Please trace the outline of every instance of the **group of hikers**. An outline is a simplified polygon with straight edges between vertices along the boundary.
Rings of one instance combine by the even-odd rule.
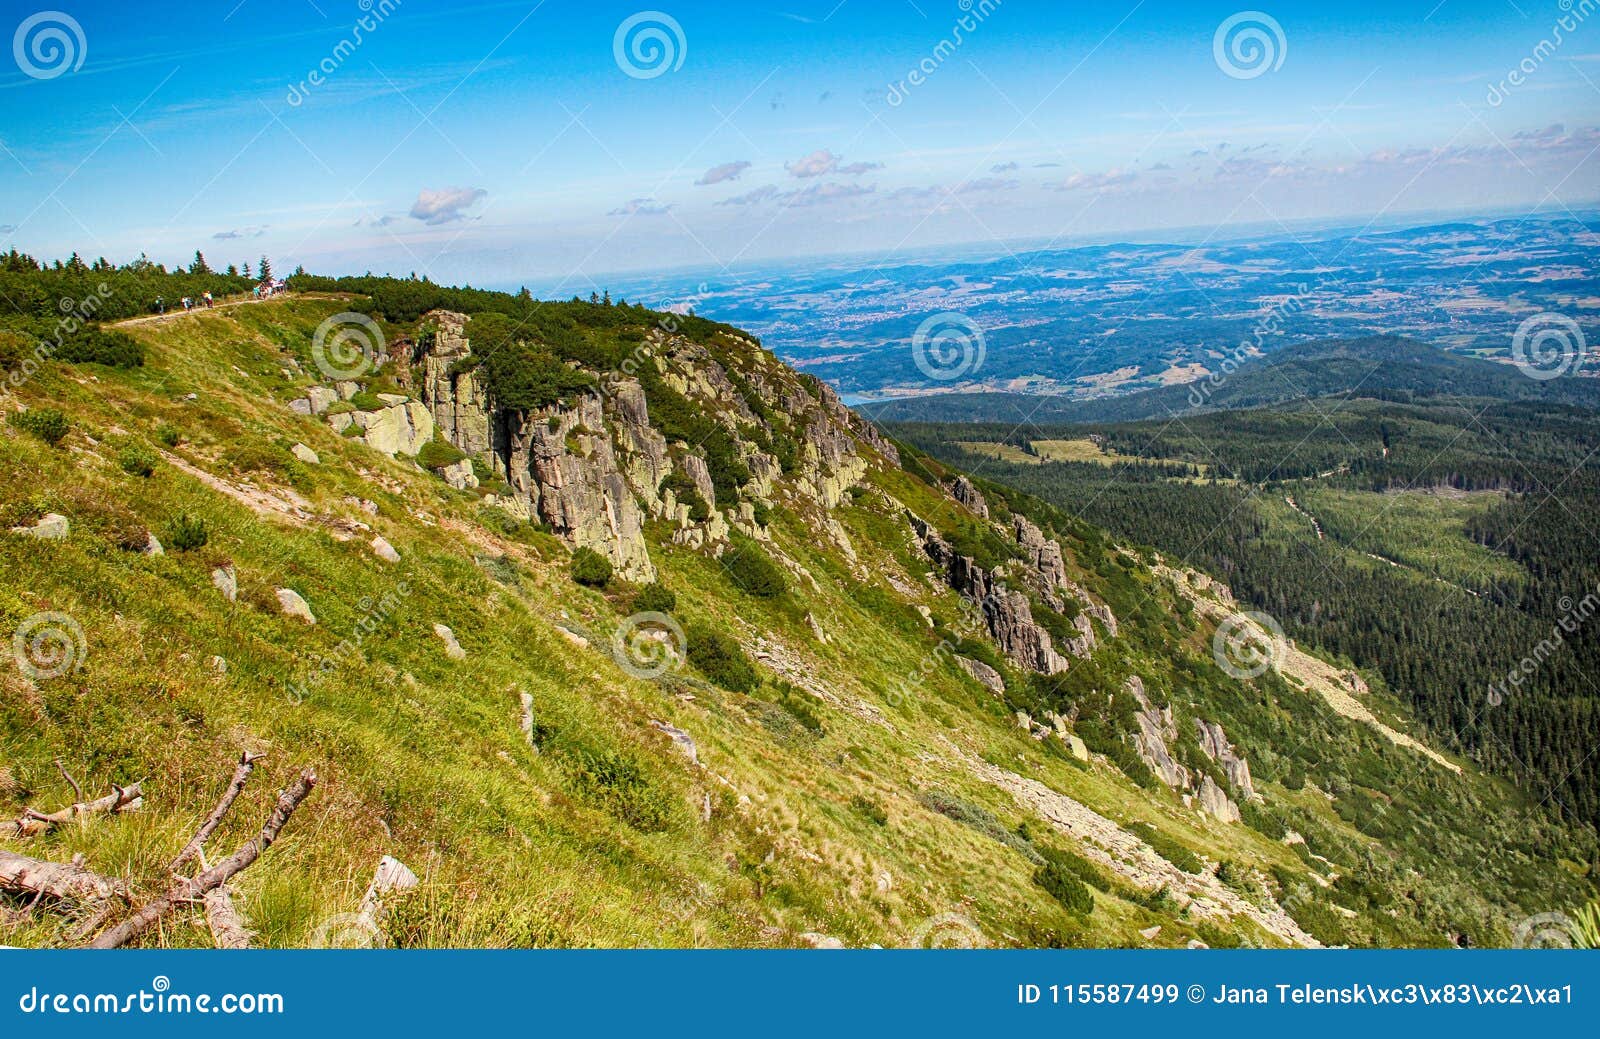
[[[287,291],[287,281],[280,280],[264,280],[252,288],[252,297],[257,300],[265,299]],[[216,304],[211,291],[206,291],[199,297],[183,296],[180,301],[183,310],[188,311],[195,309],[210,308]],[[163,297],[157,296],[154,302],[154,312],[163,315],[166,311],[166,305]]]
[[[198,298],[187,296],[182,297],[180,301],[182,308],[186,311],[199,308],[211,308],[214,304],[214,299],[212,293],[208,291]],[[156,313],[165,314],[165,303],[163,297],[159,296],[155,299],[154,308]]]

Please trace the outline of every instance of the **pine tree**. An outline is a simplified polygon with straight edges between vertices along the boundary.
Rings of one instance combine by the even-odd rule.
[[[193,275],[208,275],[213,273],[206,261],[201,251],[197,250],[195,254],[194,259],[189,268],[189,273]]]
[[[269,260],[266,255],[262,255],[259,261],[258,268],[258,278],[263,282],[272,280],[272,269]]]

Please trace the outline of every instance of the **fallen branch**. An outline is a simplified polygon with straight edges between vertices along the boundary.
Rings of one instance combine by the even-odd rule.
[[[195,834],[168,867],[169,872],[176,873],[191,858],[195,857],[203,848],[205,843],[218,827],[238,796],[249,777],[255,765],[264,755],[244,752],[241,756],[229,784],[221,798]]]
[[[127,895],[126,887],[121,882],[90,871],[77,859],[70,863],[61,863],[35,859],[0,849],[0,890],[62,901],[91,902]]]
[[[242,917],[238,912],[226,887],[219,887],[204,896],[205,917],[216,947],[225,950],[241,950],[249,948],[250,933]]]
[[[113,786],[113,793],[89,802],[80,801],[53,813],[42,813],[30,808],[24,810],[23,815],[14,822],[16,837],[29,837],[48,832],[73,819],[102,814],[117,814],[121,812],[137,810],[142,803],[142,791],[140,781],[125,787]]]
[[[179,878],[163,893],[136,911],[129,919],[99,935],[88,947],[100,949],[117,948],[137,938],[180,903],[193,901],[220,887],[255,862],[276,839],[280,831],[317,783],[315,772],[308,767],[289,788],[281,792],[270,816],[258,835],[243,845],[230,857],[192,878]]]
[[[60,758],[55,758],[54,763],[63,777],[72,789],[77,802],[84,802],[84,794],[80,785],[66,768]]]

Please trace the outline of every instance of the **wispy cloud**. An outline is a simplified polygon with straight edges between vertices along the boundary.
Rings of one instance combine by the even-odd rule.
[[[652,198],[634,198],[616,209],[611,210],[607,215],[620,217],[637,216],[648,216],[663,215],[675,207],[672,203],[663,204]]]
[[[751,162],[741,160],[719,164],[709,169],[694,183],[699,186],[707,186],[725,182],[738,180],[742,174],[751,167]]]
[[[233,240],[262,237],[267,229],[263,226],[257,227],[248,227],[231,229],[214,233],[211,237],[215,240]]]
[[[487,191],[481,188],[446,187],[438,189],[423,189],[409,211],[409,215],[429,225],[438,225],[466,218],[465,211],[486,197]]]

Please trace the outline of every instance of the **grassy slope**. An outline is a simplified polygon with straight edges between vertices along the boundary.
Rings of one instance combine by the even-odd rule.
[[[1009,710],[950,666],[942,666],[904,703],[885,694],[934,649],[924,621],[883,575],[924,573],[897,512],[869,494],[839,514],[861,559],[854,564],[802,514],[778,511],[776,547],[817,580],[774,602],[735,592],[718,566],[685,548],[654,550],[681,617],[712,621],[751,645],[761,633],[787,646],[842,705],[813,704],[825,731],[815,735],[766,698],[724,693],[686,677],[663,684],[629,678],[604,646],[628,604],[570,583],[564,548],[529,526],[507,529],[475,502],[405,463],[391,462],[280,405],[302,380],[281,374],[285,349],[307,362],[310,331],[341,302],[301,299],[191,316],[133,330],[151,351],[142,371],[51,368],[22,390],[25,403],[62,407],[76,427],[59,448],[0,431],[0,500],[8,525],[54,510],[72,517],[74,534],[61,544],[0,535],[0,620],[7,631],[39,611],[63,611],[82,627],[87,652],[75,673],[31,684],[15,667],[0,671],[0,813],[61,806],[72,798],[51,762],[59,757],[95,796],[111,783],[146,779],[144,811],[3,846],[58,860],[82,852],[91,866],[149,891],[161,886],[163,866],[213,803],[240,747],[271,752],[212,846],[217,855],[254,832],[275,790],[303,765],[315,765],[324,782],[271,851],[236,884],[238,902],[265,945],[318,944],[357,903],[380,854],[395,854],[425,878],[386,923],[390,943],[406,945],[790,945],[812,930],[855,944],[904,944],[941,913],[969,916],[993,943],[1146,944],[1137,931],[1160,923],[1156,945],[1262,937],[1252,926],[1201,929],[1171,902],[1114,886],[1087,920],[1067,914],[1031,881],[1035,865],[1015,848],[927,808],[920,795],[935,789],[992,813],[1007,830],[1026,820],[1016,802],[962,768],[953,748],[1046,783],[1122,823],[1145,822],[1216,863],[1226,858],[1255,871],[1242,888],[1264,887],[1275,870],[1310,881],[1307,863],[1290,847],[1245,827],[1210,824],[1166,793],[1143,791],[1102,760],[1085,769],[1015,728]],[[1458,900],[1463,921],[1503,940],[1515,908],[1486,902],[1463,881],[1467,867],[1515,879],[1532,912],[1569,896],[1559,876],[1531,856],[1541,833],[1508,808],[1494,858],[1441,848],[1430,898]],[[1302,742],[1308,718],[1348,741],[1350,756],[1416,769],[1415,762],[1283,688],[1234,687],[1237,702],[1202,705],[1235,733],[1262,733],[1251,762],[1271,776],[1269,741]],[[1317,851],[1352,863],[1379,846],[1311,787],[1291,792],[1263,777],[1269,800],[1292,811]],[[204,518],[211,533],[207,547],[153,558],[115,548],[110,535],[140,524],[162,534],[180,512]],[[178,470],[181,463],[241,485],[303,495],[307,520],[268,519]],[[1439,941],[1443,923],[1434,911],[1399,923],[1366,906],[1347,940]],[[1095,663],[1140,673],[1181,703],[1173,663],[1115,643]],[[323,462],[243,475],[229,461],[273,443],[311,445]],[[130,442],[156,450],[163,425],[184,438],[148,479],[126,474],[116,460]],[[0,917],[0,941],[22,945],[61,942],[57,916]],[[871,479],[913,509],[930,514],[942,499],[907,474],[889,471]],[[1453,812],[1514,804],[1515,794],[1478,777],[1450,795]],[[692,732],[706,770],[692,769],[648,723],[657,718]],[[358,537],[335,536],[347,521],[367,522],[403,555],[398,565],[381,563]],[[303,593],[320,620],[313,628],[280,615],[272,592],[281,586]],[[153,942],[206,945],[202,923],[178,914]],[[210,583],[211,567],[226,560],[239,570],[240,601],[227,604]],[[540,747],[530,748],[518,730],[518,691],[532,694]],[[432,627],[451,625],[470,657],[449,661]],[[929,588],[921,599],[945,618],[957,614],[955,597]],[[1147,573],[1131,578],[1127,593],[1168,603]],[[1039,845],[1069,846],[1035,817],[1028,826]],[[818,646],[804,621],[809,610],[833,638]],[[357,654],[339,657],[339,643],[364,632]],[[557,625],[590,635],[591,647],[578,648]],[[1204,657],[1208,636],[1196,630],[1187,651]],[[1406,871],[1426,864],[1408,851],[1395,857]],[[372,499],[373,517],[346,498]]]

